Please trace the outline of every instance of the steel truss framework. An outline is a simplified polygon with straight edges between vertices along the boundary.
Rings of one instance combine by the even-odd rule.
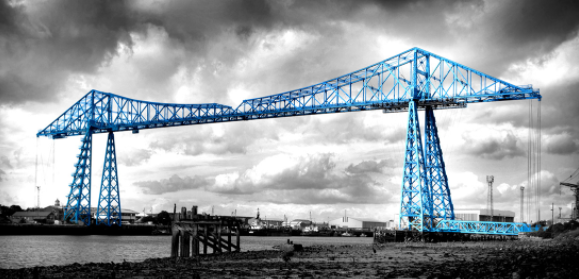
[[[470,103],[533,99],[541,99],[540,91],[529,85],[514,85],[419,48],[414,48],[362,69],[313,85],[275,95],[245,100],[235,108],[217,103],[199,104],[181,104],[161,103],[136,100],[109,93],[92,90],[36,135],[55,138],[82,135],[91,140],[90,134],[130,131],[137,134],[139,130],[178,126],[296,116],[371,110],[381,110],[385,112],[409,112],[409,127],[401,203],[401,217],[404,213],[410,228],[421,231],[439,230],[441,222],[453,222],[454,215],[442,153],[432,110],[465,107]],[[422,151],[417,112],[426,109],[425,147]],[[78,188],[71,187],[71,193]]]
[[[108,135],[102,178],[97,212],[96,217],[96,225],[103,224],[108,226],[115,225],[121,226],[121,204],[118,180],[114,135],[111,131]]]
[[[426,182],[430,190],[432,209],[431,215],[435,222],[442,220],[455,220],[454,209],[451,198],[442,150],[440,146],[440,141],[434,115],[434,112],[431,107],[426,107],[425,120],[426,124],[425,131],[425,156]]]
[[[473,234],[485,234],[508,235],[516,235],[519,233],[531,231],[531,227],[525,223],[490,222],[478,221],[445,220],[441,220],[437,225],[434,231],[445,232],[453,232]]]
[[[88,128],[88,130],[82,140],[82,144],[79,148],[81,153],[77,155],[78,161],[75,165],[76,171],[72,174],[73,178],[73,181],[70,185],[70,191],[67,203],[64,209],[64,220],[69,219],[76,223],[80,221],[89,226],[90,223],[91,179],[92,151],[92,134]]]

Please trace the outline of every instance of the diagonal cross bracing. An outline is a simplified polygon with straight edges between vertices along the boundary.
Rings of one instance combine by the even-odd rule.
[[[109,226],[116,225],[121,226],[122,219],[120,193],[119,189],[116,156],[116,152],[114,136],[113,132],[109,132],[107,142],[105,157],[103,165],[103,171],[100,191],[99,200],[96,218],[96,225],[103,224]]]
[[[405,154],[403,170],[403,178],[401,190],[401,198],[399,222],[401,228],[420,231],[430,231],[432,226],[431,219],[432,213],[430,196],[430,191],[426,182],[423,152],[418,117],[418,113],[415,100],[409,103],[409,114],[405,150]]]
[[[433,110],[431,106],[427,106],[425,112],[425,156],[426,182],[431,193],[432,211],[432,217],[434,222],[437,222],[441,220],[455,220],[453,204],[451,198],[447,175],[444,161]]]
[[[92,134],[89,130],[83,138],[78,157],[78,161],[75,165],[75,171],[72,175],[73,177],[73,181],[70,185],[70,191],[67,203],[64,209],[64,220],[70,220],[76,223],[80,221],[87,225],[90,225],[91,215],[90,209],[91,193],[91,175],[92,153]]]
[[[93,134],[106,133],[110,131],[130,131],[177,126],[295,116],[346,112],[353,111],[392,109],[405,108],[410,100],[416,99],[419,107],[430,105],[452,105],[485,102],[541,98],[539,91],[529,86],[516,86],[419,48],[414,48],[362,69],[317,84],[278,94],[245,100],[235,108],[215,103],[203,104],[175,104],[150,102],[132,99],[109,93],[92,90],[44,129],[36,136],[49,136],[57,138],[84,134],[88,125],[94,127]]]

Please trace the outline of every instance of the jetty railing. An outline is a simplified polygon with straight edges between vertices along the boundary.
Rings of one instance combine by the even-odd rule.
[[[240,229],[242,221],[234,217],[212,216],[204,214],[197,214],[197,206],[193,206],[191,212],[188,214],[186,207],[182,207],[179,215],[174,208],[174,220],[172,223],[172,232],[171,257],[193,257],[198,258],[201,254],[201,250],[204,256],[208,254],[208,248],[211,248],[211,253],[219,254],[226,252],[240,252]],[[235,236],[235,244],[232,240],[233,235]]]

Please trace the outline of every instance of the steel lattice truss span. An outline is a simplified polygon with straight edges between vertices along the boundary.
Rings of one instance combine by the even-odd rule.
[[[92,90],[36,135],[57,138],[84,135],[84,141],[92,142],[91,134],[125,131],[136,133],[140,130],[168,127],[212,123],[371,110],[382,110],[386,112],[409,112],[409,117],[402,189],[400,222],[409,229],[421,231],[451,231],[470,232],[474,230],[454,219],[454,211],[433,109],[464,108],[470,103],[533,99],[541,99],[540,91],[529,85],[514,85],[419,48],[413,48],[404,52],[367,67],[321,83],[274,95],[245,100],[235,108],[225,105],[213,103],[201,104],[179,104],[161,103],[136,100],[109,93]],[[87,196],[78,194],[90,189],[90,180],[81,184],[78,177],[90,172],[91,165],[89,156],[88,161],[79,159],[75,178],[71,187],[66,216],[75,216],[74,220],[86,219]],[[103,174],[103,179],[109,179],[101,185],[101,201],[109,200],[108,207],[114,202],[105,193],[118,193],[118,178],[116,174],[116,163],[111,161],[115,173]],[[501,222],[490,227],[479,222],[482,231],[510,234],[529,229],[525,224],[516,225],[518,229],[494,229],[503,226]],[[418,115],[419,110],[426,110],[425,133],[425,144],[422,144]],[[88,199],[88,217],[90,222],[90,193]],[[80,151],[82,159],[86,151]],[[118,211],[121,206],[118,198]],[[115,216],[109,215],[109,221]]]
[[[463,107],[471,103],[541,98],[539,92],[528,85],[516,86],[418,48],[414,48],[400,54],[360,70],[314,85],[291,91],[259,98],[245,100],[234,109],[229,106],[218,104],[178,104],[160,103],[135,100],[113,94],[93,90],[88,93],[38,134],[40,136],[64,137],[84,134],[88,125],[94,128],[92,133],[103,133],[120,131],[148,129],[175,126],[256,119],[380,109],[389,112],[406,111],[411,100],[417,100],[419,107],[431,106],[435,109],[453,107]]]

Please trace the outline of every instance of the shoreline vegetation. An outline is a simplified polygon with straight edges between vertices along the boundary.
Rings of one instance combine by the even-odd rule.
[[[148,259],[142,262],[95,263],[0,270],[0,278],[514,278],[572,278],[579,273],[579,239],[575,235],[548,240],[535,238],[523,238],[513,241],[469,242],[448,242],[432,243],[414,242],[354,245],[331,245],[327,244],[289,245],[281,243],[268,250],[206,255],[199,258],[164,258]]]

